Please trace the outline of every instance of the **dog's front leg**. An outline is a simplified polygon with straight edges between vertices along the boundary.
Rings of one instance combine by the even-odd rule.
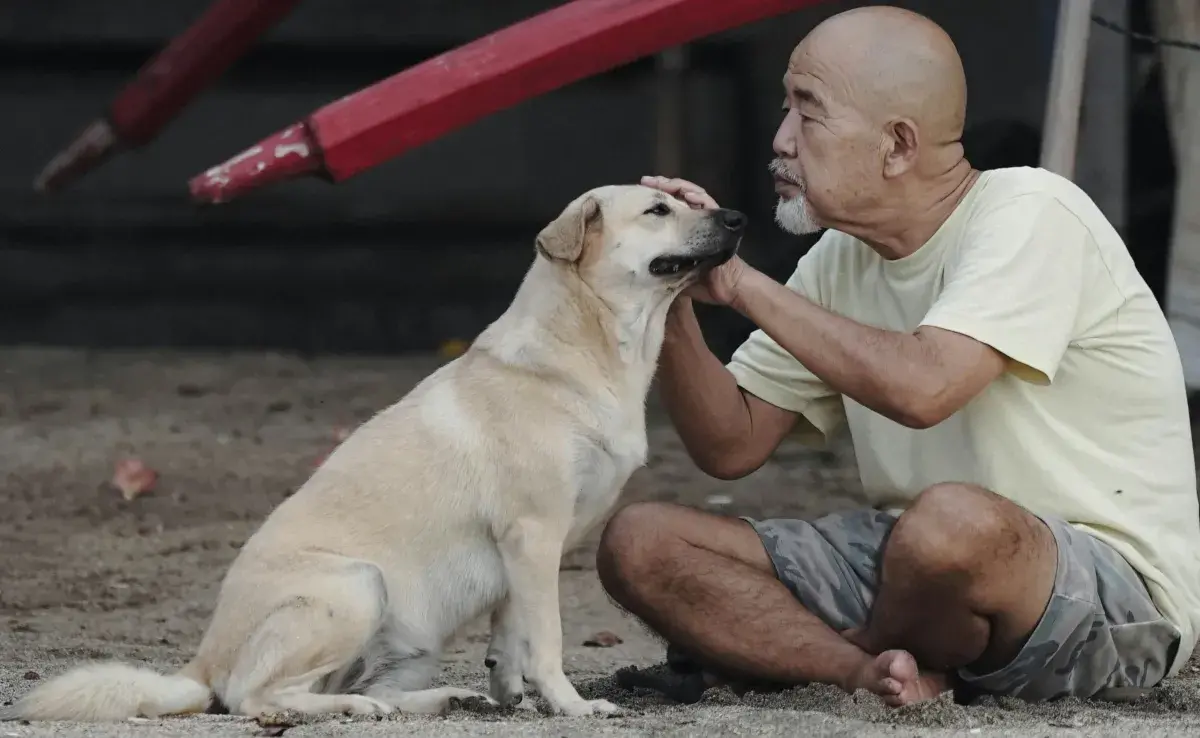
[[[562,669],[563,653],[558,581],[560,560],[566,532],[541,521],[526,518],[515,522],[499,539],[499,546],[508,580],[508,599],[528,643],[528,658],[525,675],[554,712],[572,716],[617,712],[617,707],[605,700],[584,700],[567,679]]]
[[[506,597],[491,614],[491,637],[485,663],[490,672],[490,696],[504,706],[515,706],[527,709],[533,709],[531,702],[523,702],[524,692],[524,677],[528,661],[528,644],[519,617],[519,611],[513,606],[511,598]]]

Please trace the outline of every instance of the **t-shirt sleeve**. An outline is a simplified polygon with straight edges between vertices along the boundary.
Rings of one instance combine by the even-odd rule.
[[[727,367],[743,390],[773,405],[796,413],[802,418],[794,432],[803,442],[822,445],[845,420],[844,407],[840,394],[832,390],[762,330],[755,330],[733,354]],[[822,304],[821,275],[821,251],[830,248],[827,234],[800,259],[786,286],[813,301]]]
[[[1073,335],[1083,291],[1084,255],[1092,236],[1073,212],[1051,194],[1031,193],[1015,196],[976,216],[967,228],[957,253],[946,264],[943,289],[921,323],[969,336],[1001,352],[1009,361],[1009,370],[1022,379],[1038,384],[1050,384]]]

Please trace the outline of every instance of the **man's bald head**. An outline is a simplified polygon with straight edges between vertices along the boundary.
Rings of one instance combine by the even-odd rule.
[[[922,15],[899,8],[883,6],[854,9],[831,17],[816,27],[796,48],[789,61],[789,72],[824,77],[834,94],[880,124],[899,117],[913,119],[931,143],[940,144],[958,140],[961,136],[966,114],[966,81],[961,59],[952,40],[941,27]]]
[[[775,214],[782,228],[794,232],[810,232],[822,226],[865,233],[897,218],[907,208],[921,208],[956,178],[960,181],[971,172],[960,144],[966,113],[966,84],[961,58],[948,34],[928,18],[900,8],[876,6],[847,11],[827,19],[810,32],[792,52],[783,80],[787,113],[773,142],[777,157],[771,164],[781,198]]]

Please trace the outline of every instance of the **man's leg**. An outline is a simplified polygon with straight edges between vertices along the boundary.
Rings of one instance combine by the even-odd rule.
[[[1165,677],[1177,656],[1181,638],[1180,631],[1158,611],[1140,575],[1113,547],[1059,519],[1045,518],[1057,544],[1058,561],[1052,596],[1039,622],[1014,658],[989,673],[984,664],[974,664],[958,670],[959,682],[970,691],[1015,696],[1029,701],[1062,697],[1124,699],[1142,696]]]
[[[872,614],[865,629],[854,623],[835,623],[836,629],[855,628],[851,641],[862,650],[845,650],[845,639],[794,600],[788,605],[788,589],[771,580],[772,567],[786,580],[794,574],[775,563],[738,522],[669,506],[636,507],[616,516],[606,531],[598,562],[602,582],[617,601],[671,641],[718,668],[754,677],[789,682],[818,681],[871,690],[893,705],[929,698],[947,686],[939,672],[969,666],[977,669],[1004,664],[1015,657],[1043,615],[1054,585],[1058,559],[1054,533],[1040,519],[1000,496],[970,485],[946,484],[926,489],[899,519],[882,545],[881,583],[872,609],[870,585],[859,593]],[[809,581],[810,588],[843,587],[849,580]],[[918,662],[928,672],[920,676]]]
[[[924,668],[945,672],[965,666],[988,671],[1012,661],[1042,617],[1054,585],[1058,556],[1054,534],[1041,519],[1005,498],[975,486],[943,483],[925,490],[899,518],[884,548],[878,592],[867,628],[851,638],[871,653],[895,648],[910,652]]]
[[[722,517],[675,505],[644,503],[619,510],[605,529],[597,559],[599,577],[612,598],[673,644],[686,650],[707,669],[735,679],[761,680],[791,684],[815,681],[838,685],[849,691],[865,687],[898,704],[928,696],[932,687],[919,679],[913,662],[910,673],[890,674],[893,653],[876,658],[843,638],[826,621],[843,628],[863,625],[869,608],[873,571],[879,545],[893,518],[870,510],[851,514],[862,522],[827,534],[802,521],[765,521],[756,529],[742,520]],[[861,562],[859,574],[844,560],[843,552]],[[829,540],[841,536],[841,552]],[[781,583],[777,570],[789,580]]]

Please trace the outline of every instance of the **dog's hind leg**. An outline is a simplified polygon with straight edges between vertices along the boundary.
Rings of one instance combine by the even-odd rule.
[[[380,570],[371,563],[331,555],[312,553],[316,560],[307,571],[302,592],[274,609],[240,649],[221,697],[231,712],[252,715],[289,709],[304,713],[338,712],[361,714],[390,713],[392,706],[372,697],[355,694],[314,694],[313,687],[327,676],[355,661],[378,631],[387,613],[387,592]]]
[[[373,695],[402,712],[417,714],[439,714],[447,710],[451,701],[455,699],[467,701],[477,700],[496,707],[496,702],[482,693],[462,688],[448,686],[411,691],[398,690],[380,685],[367,691]]]
[[[418,637],[393,621],[378,632],[361,660],[352,669],[348,675],[353,681],[344,691],[359,693],[404,712],[418,714],[436,714],[444,712],[452,699],[484,701],[492,705],[497,704],[479,692],[453,687],[428,688],[440,669],[440,647],[433,645],[434,639]]]

